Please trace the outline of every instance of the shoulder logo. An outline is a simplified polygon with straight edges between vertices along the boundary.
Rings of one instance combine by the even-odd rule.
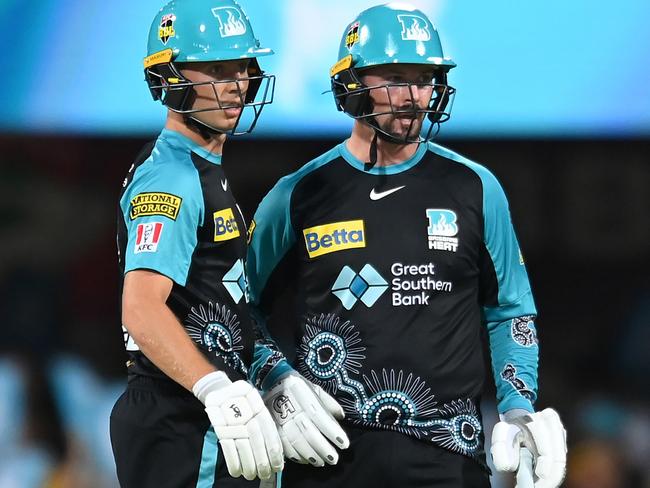
[[[431,39],[431,35],[427,21],[421,17],[416,15],[411,15],[404,14],[396,16],[402,27],[401,36],[403,40],[414,41],[428,41]]]
[[[307,252],[310,258],[314,258],[326,254],[347,249],[360,248],[366,247],[364,221],[362,220],[352,220],[321,225],[303,229],[303,233]]]
[[[240,236],[239,228],[233,212],[232,208],[227,208],[213,213],[213,216],[215,229],[214,240],[215,242],[226,241]]]
[[[454,211],[447,209],[427,209],[426,214],[428,221],[428,226],[427,230],[428,236],[428,245],[430,249],[456,252],[459,240],[455,237],[458,233],[459,229],[457,221],[457,215]]]
[[[163,223],[159,222],[148,222],[150,223],[139,224],[137,227],[137,231],[134,252],[136,254],[144,252],[157,252],[157,247],[160,241],[161,234],[163,229]]]
[[[382,192],[378,192],[373,188],[370,193],[370,199],[374,201],[379,200],[383,198],[404,188],[405,188],[405,185],[397,187]]]
[[[222,179],[221,181],[221,185],[224,192],[227,192],[228,188],[228,181],[226,179]]]
[[[250,224],[247,230],[247,244],[250,244],[252,240],[254,232],[256,227],[256,223],[255,220],[251,220]]]
[[[167,14],[162,17],[161,22],[159,27],[158,36],[161,42],[166,45],[170,37],[174,37],[175,35],[174,25],[173,25],[176,20],[176,16],[173,14]]]
[[[219,22],[219,28],[220,36],[223,38],[242,35],[246,33],[247,28],[243,18],[242,12],[236,8],[232,7],[214,7],[212,12]]]
[[[359,42],[359,29],[360,23],[357,21],[350,26],[346,35],[346,46],[349,50],[355,43]]]
[[[131,200],[130,219],[133,220],[145,216],[164,216],[176,221],[182,202],[182,198],[173,194],[158,192],[147,192],[138,194]]]

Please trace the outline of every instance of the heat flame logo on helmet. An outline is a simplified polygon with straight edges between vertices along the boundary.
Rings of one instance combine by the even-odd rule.
[[[422,41],[428,41],[431,39],[431,35],[427,21],[420,16],[412,15],[398,15],[398,19],[402,26],[402,30],[401,35],[403,40]]]
[[[235,8],[231,7],[217,7],[212,9],[212,13],[219,20],[219,31],[222,38],[246,34],[247,28],[243,18],[242,12]]]
[[[173,14],[167,14],[162,17],[160,25],[158,34],[159,38],[164,45],[166,45],[170,37],[174,37],[176,33],[175,32],[173,24],[176,20],[176,16]]]

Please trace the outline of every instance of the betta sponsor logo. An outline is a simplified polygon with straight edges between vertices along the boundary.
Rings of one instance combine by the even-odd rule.
[[[215,228],[214,241],[217,242],[229,240],[238,237],[240,234],[238,225],[231,207],[223,210],[215,212],[213,215]]]
[[[308,228],[303,230],[306,248],[310,258],[314,258],[326,254],[343,250],[366,247],[364,221],[362,220],[352,220],[321,225]]]

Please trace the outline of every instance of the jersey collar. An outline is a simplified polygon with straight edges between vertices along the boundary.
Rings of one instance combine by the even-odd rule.
[[[347,141],[350,139],[347,139],[338,145],[341,156],[345,159],[344,160],[356,169],[374,175],[388,175],[397,174],[408,170],[416,165],[423,157],[427,150],[427,143],[421,143],[412,157],[400,163],[388,166],[375,166],[368,170],[364,169],[365,163],[356,158],[347,148]]]
[[[164,128],[161,133],[160,137],[168,142],[173,146],[178,146],[185,147],[207,161],[219,165],[221,164],[222,155],[210,152],[189,138],[178,132],[167,128]]]

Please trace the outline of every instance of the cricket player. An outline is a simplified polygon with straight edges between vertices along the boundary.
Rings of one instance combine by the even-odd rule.
[[[297,357],[291,367],[330,394],[343,407],[350,448],[341,452],[337,465],[314,470],[312,461],[285,444],[285,456],[298,462],[287,464],[282,476],[282,488],[350,486],[477,488],[490,486],[479,403],[487,373],[480,335],[487,334],[501,420],[494,429],[491,451],[497,470],[517,471],[521,446],[533,452],[535,488],[556,488],[564,479],[566,451],[565,431],[557,413],[550,408],[536,413],[538,348],[535,324],[536,311],[522,254],[513,229],[507,199],[498,181],[486,168],[430,141],[441,123],[448,119],[454,92],[447,79],[455,63],[444,55],[437,31],[424,12],[404,4],[386,4],[363,11],[344,30],[337,60],[330,72],[333,95],[338,109],[356,120],[349,138],[296,172],[281,179],[260,204],[250,228],[248,267],[252,303],[265,315],[278,300],[278,277],[290,275],[296,283],[295,321],[280,324],[289,329]]]
[[[247,381],[254,351],[254,334],[247,303],[248,299],[245,273],[246,227],[220,162],[226,136],[251,132],[263,108],[273,99],[274,77],[263,73],[257,59],[273,53],[256,39],[248,17],[234,0],[172,0],[159,11],[151,26],[144,66],[146,80],[154,100],[160,100],[167,109],[166,125],[155,142],[145,147],[129,170],[123,184],[118,213],[118,247],[122,284],[121,312],[128,357],[128,385],[111,413],[111,439],[120,483],[123,488],[258,487],[257,478],[268,479],[283,468],[283,453],[277,429],[257,390]]]

